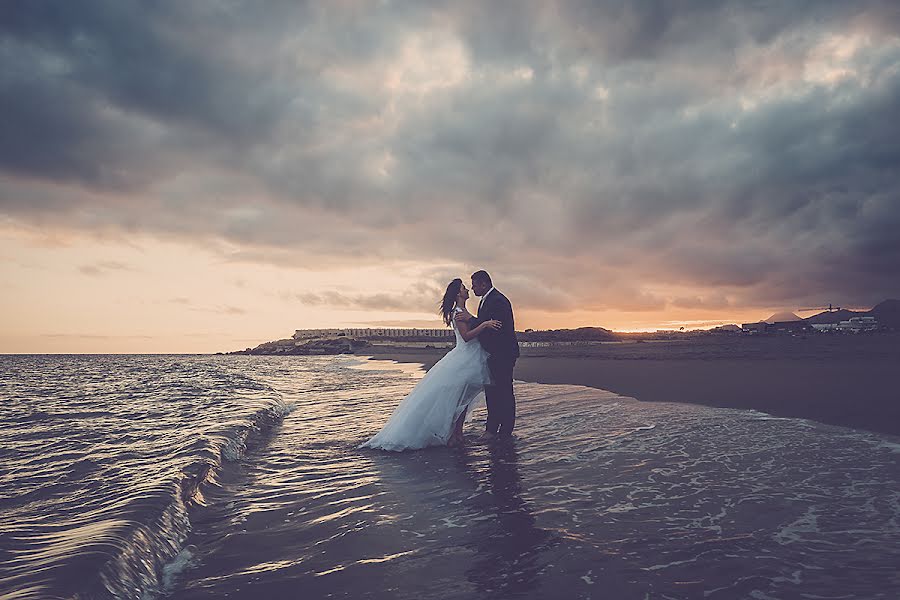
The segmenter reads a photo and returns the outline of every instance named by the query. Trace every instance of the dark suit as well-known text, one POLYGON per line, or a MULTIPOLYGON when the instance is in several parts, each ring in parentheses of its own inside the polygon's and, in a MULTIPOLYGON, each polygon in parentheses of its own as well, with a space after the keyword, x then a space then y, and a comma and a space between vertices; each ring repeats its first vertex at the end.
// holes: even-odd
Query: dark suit
POLYGON ((514 427, 516 407, 512 381, 515 363, 520 354, 515 331, 514 317, 511 303, 499 290, 493 289, 483 300, 477 315, 470 323, 473 328, 486 321, 494 319, 502 323, 501 329, 497 330, 488 329, 482 332, 478 338, 483 348, 489 353, 488 364, 492 378, 492 384, 485 387, 485 391, 488 414, 486 428, 488 432, 510 435, 514 427))

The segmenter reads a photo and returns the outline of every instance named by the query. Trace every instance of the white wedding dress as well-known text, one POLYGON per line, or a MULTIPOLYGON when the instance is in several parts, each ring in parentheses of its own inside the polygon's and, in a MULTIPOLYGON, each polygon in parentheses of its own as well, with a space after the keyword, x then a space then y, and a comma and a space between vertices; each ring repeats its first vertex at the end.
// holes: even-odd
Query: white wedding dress
MULTIPOLYGON (((431 368, 417 385, 400 403, 382 429, 360 447, 396 451, 419 449, 436 445, 445 445, 450 437, 454 423, 465 409, 470 415, 476 404, 482 401, 484 385, 490 383, 490 375, 487 363, 488 354, 475 337, 467 343, 462 337, 454 321, 452 326, 456 334, 456 346, 431 368)), ((454 314, 462 311, 456 307, 454 314)))

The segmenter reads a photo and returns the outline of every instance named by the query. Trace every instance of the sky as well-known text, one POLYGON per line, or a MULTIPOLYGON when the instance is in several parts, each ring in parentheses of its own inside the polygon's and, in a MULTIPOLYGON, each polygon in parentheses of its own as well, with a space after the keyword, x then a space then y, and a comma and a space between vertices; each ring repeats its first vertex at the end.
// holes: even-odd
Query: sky
POLYGON ((0 9, 0 352, 208 352, 234 350, 289 336, 298 328, 349 326, 440 326, 436 306, 449 280, 486 268, 516 308, 517 329, 598 326, 619 330, 704 327, 763 319, 773 312, 832 304, 864 308, 900 294, 900 9, 894 1, 626 1, 244 2, 5 0, 0 9))

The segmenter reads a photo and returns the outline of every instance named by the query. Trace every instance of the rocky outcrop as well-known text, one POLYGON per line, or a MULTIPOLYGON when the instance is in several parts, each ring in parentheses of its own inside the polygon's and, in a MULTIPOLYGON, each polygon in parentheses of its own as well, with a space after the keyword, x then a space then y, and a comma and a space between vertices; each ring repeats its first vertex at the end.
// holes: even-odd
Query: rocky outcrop
POLYGON ((351 354, 369 344, 364 340, 358 340, 351 338, 341 337, 341 338, 304 341, 297 341, 291 338, 283 339, 264 343, 254 348, 248 348, 241 351, 232 352, 228 354, 255 355, 324 355, 351 354))

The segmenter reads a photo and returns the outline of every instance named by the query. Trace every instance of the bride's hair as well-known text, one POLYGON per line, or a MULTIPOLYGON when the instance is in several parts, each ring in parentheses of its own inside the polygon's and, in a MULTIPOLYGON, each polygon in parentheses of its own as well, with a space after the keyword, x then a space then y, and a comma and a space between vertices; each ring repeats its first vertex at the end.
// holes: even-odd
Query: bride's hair
POLYGON ((446 325, 450 326, 452 322, 453 310, 457 298, 459 294, 462 281, 459 277, 451 281, 448 285, 443 298, 440 303, 440 312, 446 325))

